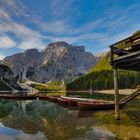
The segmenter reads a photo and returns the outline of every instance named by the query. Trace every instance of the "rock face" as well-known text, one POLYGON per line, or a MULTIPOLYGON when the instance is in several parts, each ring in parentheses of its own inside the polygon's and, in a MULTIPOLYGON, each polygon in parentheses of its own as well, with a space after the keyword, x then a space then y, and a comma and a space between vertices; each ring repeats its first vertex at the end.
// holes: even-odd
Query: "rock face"
POLYGON ((7 66, 3 65, 0 64, 0 79, 5 78, 10 79, 13 75, 13 73, 7 66))
POLYGON ((36 49, 31 49, 27 50, 23 53, 16 54, 5 58, 2 62, 2 63, 7 65, 11 68, 15 75, 19 74, 23 79, 29 79, 35 81, 44 83, 46 82, 58 80, 63 80, 66 82, 70 82, 76 78, 78 78, 89 71, 99 60, 100 59, 96 57, 92 54, 88 52, 85 52, 84 46, 73 46, 65 42, 56 42, 48 45, 44 50, 40 52, 36 49))
POLYGON ((22 90, 22 89, 17 83, 18 77, 14 77, 13 74, 13 73, 10 68, 4 65, 1 65, 0 63, 0 91, 5 91, 3 90, 10 91, 14 89, 17 90, 22 90))

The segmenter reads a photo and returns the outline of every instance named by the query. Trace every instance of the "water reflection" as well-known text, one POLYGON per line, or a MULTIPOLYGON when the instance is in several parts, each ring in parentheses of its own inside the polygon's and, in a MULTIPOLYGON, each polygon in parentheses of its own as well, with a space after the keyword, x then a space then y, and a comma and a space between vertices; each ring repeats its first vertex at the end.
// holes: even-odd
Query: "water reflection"
POLYGON ((77 110, 73 110, 61 107, 56 104, 48 102, 49 101, 15 101, 1 100, 0 103, 0 123, 0 139, 3 140, 7 139, 9 140, 26 139, 26 140, 30 139, 34 140, 38 139, 43 140, 55 140, 80 139, 84 139, 84 136, 87 140, 92 138, 89 136, 95 135, 93 136, 97 138, 103 137, 108 138, 110 137, 115 138, 114 134, 105 133, 104 131, 98 128, 94 127, 97 123, 97 120, 92 118, 86 118, 82 119, 81 114, 82 113, 77 110))

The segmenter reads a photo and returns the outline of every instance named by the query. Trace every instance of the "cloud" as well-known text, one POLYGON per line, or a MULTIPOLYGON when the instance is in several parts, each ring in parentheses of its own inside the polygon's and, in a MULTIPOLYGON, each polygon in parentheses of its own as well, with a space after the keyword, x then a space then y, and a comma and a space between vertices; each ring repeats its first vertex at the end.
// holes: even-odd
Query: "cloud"
POLYGON ((14 47, 16 44, 16 42, 7 36, 5 35, 1 36, 0 37, 0 48, 6 49, 9 48, 14 47))
MULTIPOLYGON (((70 10, 70 6, 63 14, 64 14, 62 19, 60 20, 53 20, 52 22, 40 23, 40 24, 44 31, 52 33, 52 37, 53 35, 58 36, 63 35, 68 36, 83 35, 89 33, 94 33, 107 35, 105 34, 112 36, 112 33, 117 33, 117 31, 121 33, 122 32, 129 30, 129 28, 131 28, 137 23, 138 23, 138 19, 137 21, 134 21, 138 18, 134 18, 138 15, 138 12, 136 12, 139 6, 137 5, 132 5, 122 10, 121 8, 116 7, 109 9, 108 10, 102 17, 103 18, 94 19, 90 19, 92 20, 88 22, 78 26, 74 27, 72 23, 74 22, 72 21, 71 21, 67 18, 66 13, 70 10), (128 25, 131 26, 128 28, 125 28, 127 24, 128 25), (130 14, 131 16, 133 18, 130 18, 130 14)), ((52 6, 55 12, 56 10, 57 12, 55 13, 58 14, 60 13, 57 11, 57 9, 61 8, 62 5, 60 3, 57 5, 53 0, 52 3, 54 3, 54 6, 52 6), (56 5, 58 6, 57 8, 56 7, 55 9, 56 5)), ((71 6, 72 6, 73 2, 72 2, 68 4, 71 6)), ((86 38, 85 39, 86 41, 86 38)))
POLYGON ((3 18, 9 19, 9 14, 2 9, 0 7, 0 16, 3 20, 3 18))
POLYGON ((11 19, 7 19, 9 20, 2 20, 1 24, 0 25, 0 33, 2 33, 11 32, 15 34, 19 37, 22 38, 27 37, 25 38, 34 37, 41 37, 41 34, 38 32, 34 30, 32 30, 24 25, 22 24, 20 24, 16 22, 11 19))
POLYGON ((67 0, 66 2, 62 0, 49 0, 50 6, 49 4, 50 8, 50 13, 52 14, 53 18, 54 19, 58 19, 66 17, 66 13, 67 14, 72 10, 74 9, 74 5, 73 7, 75 0, 67 0))
POLYGON ((22 41, 19 45, 18 43, 18 47, 22 50, 31 49, 29 48, 34 48, 43 49, 45 45, 45 43, 44 45, 40 39, 37 39, 31 38, 31 40, 29 39, 30 40, 26 40, 22 41))
POLYGON ((55 20, 55 21, 43 23, 40 23, 40 24, 43 29, 44 30, 51 33, 56 35, 57 34, 61 35, 64 34, 71 35, 71 36, 79 34, 83 34, 94 31, 102 22, 103 24, 103 20, 95 20, 88 23, 80 26, 78 27, 71 27, 73 26, 66 21, 64 20, 55 20))
MULTIPOLYGON (((66 24, 64 20, 59 20, 46 23, 48 24, 41 23, 41 25, 43 25, 46 30, 46 31, 50 32, 55 33, 55 36, 51 35, 49 36, 45 36, 43 35, 39 32, 29 28, 22 24, 20 24, 16 22, 9 17, 2 21, 2 22, 0 25, 0 32, 2 33, 11 32, 15 34, 21 40, 20 43, 18 43, 17 47, 23 50, 31 48, 37 48, 41 49, 45 46, 43 42, 43 40, 48 40, 52 42, 59 41, 65 41, 70 43, 74 43, 83 41, 94 40, 105 40, 105 35, 103 35, 99 33, 84 33, 84 31, 86 31, 91 30, 91 29, 96 27, 100 21, 92 22, 89 23, 82 27, 77 29, 70 27, 70 25, 66 24), (66 34, 68 35, 55 37, 57 33, 62 34, 66 34), (80 33, 76 35, 70 35, 74 32, 80 33)), ((3 12, 8 15, 6 12, 6 11, 3 12)))
POLYGON ((70 43, 81 43, 86 45, 93 44, 93 48, 94 46, 98 46, 98 50, 102 50, 102 48, 120 39, 124 38, 132 32, 140 27, 139 25, 135 25, 139 23, 139 19, 135 17, 138 15, 139 11, 134 9, 138 9, 139 5, 132 5, 123 9, 115 5, 112 9, 108 9, 106 13, 98 18, 94 19, 95 18, 90 18, 90 13, 86 20, 78 25, 75 22, 77 17, 78 19, 77 13, 82 16, 79 10, 77 5, 79 1, 75 3, 75 0, 68 0, 65 2, 62 0, 48 0, 48 5, 49 9, 47 9, 47 13, 49 18, 44 20, 32 10, 27 8, 21 1, 15 0, 5 0, 0 2, 0 36, 3 37, 0 48, 9 48, 14 46, 19 48, 23 50, 31 48, 35 48, 42 49, 45 45, 44 44, 48 41, 54 42, 55 41, 66 41, 70 43), (14 34, 14 40, 12 36, 8 36, 8 32, 14 34), (32 23, 32 28, 30 28, 28 23, 32 23), (6 43, 5 39, 9 40, 6 43), (127 24, 130 27, 126 27, 127 24))
POLYGON ((31 48, 37 48, 39 49, 43 47, 43 40, 44 36, 37 31, 29 28, 26 26, 20 23, 19 23, 12 19, 8 12, 4 10, 1 7, 0 12, 0 21, 1 19, 0 28, 0 48, 6 48, 17 47, 23 50, 31 48), (15 42, 10 35, 9 37, 8 34, 8 33, 10 33, 14 34, 17 40, 15 42))
POLYGON ((4 55, 0 54, 0 60, 2 60, 6 57, 4 55))
POLYGON ((0 5, 2 5, 0 7, 4 10, 8 12, 8 15, 13 16, 17 16, 18 17, 23 16, 21 17, 26 16, 28 16, 28 12, 27 8, 23 5, 21 1, 17 0, 3 0, 5 1, 0 1, 0 5))
POLYGON ((75 43, 80 42, 78 43, 83 42, 86 40, 87 41, 91 40, 94 41, 96 40, 100 42, 100 41, 103 42, 107 40, 108 39, 104 34, 96 33, 89 33, 80 35, 73 36, 59 37, 49 37, 49 36, 45 38, 47 38, 53 42, 58 41, 65 41, 69 43, 75 43))
POLYGON ((55 21, 44 23, 41 24, 42 28, 46 30, 44 31, 50 32, 56 34, 56 33, 63 34, 69 31, 70 25, 64 23, 66 22, 62 20, 57 20, 55 21))
POLYGON ((36 11, 33 11, 27 8, 22 2, 23 1, 17 0, 4 0, 2 1, 0 0, 0 10, 2 9, 11 19, 14 18, 18 19, 18 22, 21 23, 24 21, 24 23, 40 24, 39 23, 41 22, 40 15, 39 17, 36 13, 36 11))

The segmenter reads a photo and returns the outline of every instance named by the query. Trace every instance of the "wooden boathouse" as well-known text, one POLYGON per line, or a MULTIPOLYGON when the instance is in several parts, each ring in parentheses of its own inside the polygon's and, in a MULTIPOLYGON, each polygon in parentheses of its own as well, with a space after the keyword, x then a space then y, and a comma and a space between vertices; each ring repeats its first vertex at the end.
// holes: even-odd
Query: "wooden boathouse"
POLYGON ((114 81, 115 99, 115 117, 116 119, 120 119, 119 101, 119 95, 118 78, 118 69, 128 70, 135 71, 139 71, 140 73, 140 30, 139 30, 131 36, 116 43, 111 45, 110 48, 110 63, 112 66, 114 70, 114 81))

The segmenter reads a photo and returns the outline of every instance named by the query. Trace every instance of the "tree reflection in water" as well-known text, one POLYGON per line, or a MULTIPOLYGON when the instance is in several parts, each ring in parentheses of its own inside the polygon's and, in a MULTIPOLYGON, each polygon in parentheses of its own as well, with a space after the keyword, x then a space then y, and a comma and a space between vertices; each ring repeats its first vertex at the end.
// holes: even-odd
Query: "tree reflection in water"
POLYGON ((131 123, 125 123, 124 119, 130 122, 128 118, 123 118, 119 125, 113 120, 114 116, 111 111, 103 112, 83 111, 73 110, 73 108, 65 108, 53 103, 46 101, 37 100, 31 101, 32 100, 20 101, 4 100, 0 100, 0 139, 5 140, 13 140, 17 139, 24 140, 39 140, 37 139, 44 140, 82 140, 111 139, 116 139, 115 133, 119 138, 139 137, 139 132, 140 128, 135 126, 131 123), (130 136, 129 135, 133 130, 135 131, 130 136), (108 117, 112 115, 112 117, 108 117), (9 138, 9 134, 11 134, 10 136, 9 138))
POLYGON ((0 120, 2 124, 6 127, 11 128, 18 130, 22 130, 23 133, 33 135, 40 133, 47 137, 46 138, 46 139, 53 140, 59 139, 66 140, 66 139, 82 137, 86 134, 85 133, 90 131, 96 123, 96 119, 88 119, 90 118, 84 119, 78 119, 78 110, 69 110, 58 105, 47 101, 23 101, 1 100, 0 103, 0 110, 1 108, 0 116, 0 120))

